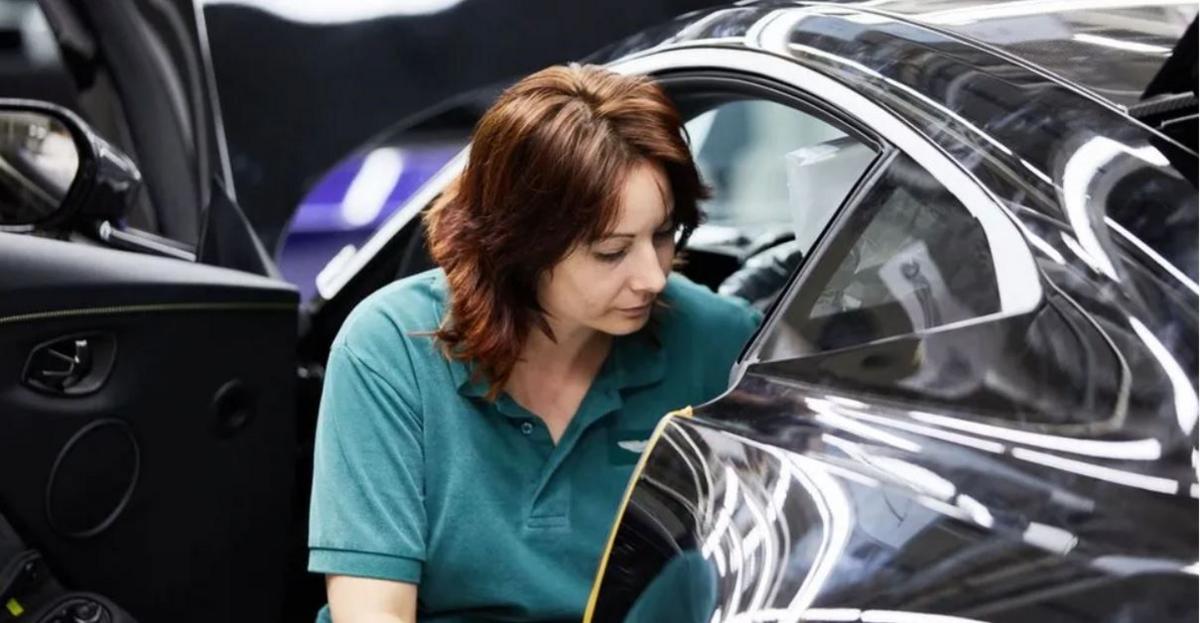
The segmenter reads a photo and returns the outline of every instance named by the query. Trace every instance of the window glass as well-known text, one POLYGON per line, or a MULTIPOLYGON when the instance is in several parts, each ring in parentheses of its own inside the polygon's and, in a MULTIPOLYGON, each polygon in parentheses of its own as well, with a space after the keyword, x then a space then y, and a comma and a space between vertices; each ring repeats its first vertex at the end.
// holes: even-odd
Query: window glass
POLYGON ((687 127, 697 165, 706 182, 714 188, 714 198, 705 205, 709 225, 692 242, 700 243, 725 236, 749 241, 793 235, 805 253, 843 199, 868 166, 876 152, 824 120, 787 106, 767 100, 741 100, 722 104, 690 120, 687 127))
POLYGON ((1000 303, 991 250, 980 222, 930 174, 902 154, 895 159, 858 204, 784 310, 783 315, 759 355, 760 360, 782 359, 857 345, 999 312, 1000 303))
POLYGON ((782 289, 791 273, 800 265, 841 204, 874 161, 878 151, 821 118, 771 100, 749 99, 723 102, 686 123, 696 163, 705 180, 713 189, 713 197, 705 206, 707 221, 690 239, 689 276, 716 289, 721 294, 742 298, 765 310, 782 289), (694 253, 702 249, 727 258, 722 269, 694 253))

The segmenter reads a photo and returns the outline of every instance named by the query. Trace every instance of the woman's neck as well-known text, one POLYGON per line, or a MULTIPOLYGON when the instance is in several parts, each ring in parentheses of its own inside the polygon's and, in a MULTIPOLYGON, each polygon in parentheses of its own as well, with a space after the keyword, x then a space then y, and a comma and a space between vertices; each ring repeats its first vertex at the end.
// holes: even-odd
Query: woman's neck
POLYGON ((550 325, 555 337, 554 341, 539 329, 532 329, 523 346, 517 367, 541 374, 550 373, 554 376, 573 375, 581 372, 594 374, 598 370, 609 350, 612 339, 611 335, 584 326, 566 327, 552 321, 550 325))

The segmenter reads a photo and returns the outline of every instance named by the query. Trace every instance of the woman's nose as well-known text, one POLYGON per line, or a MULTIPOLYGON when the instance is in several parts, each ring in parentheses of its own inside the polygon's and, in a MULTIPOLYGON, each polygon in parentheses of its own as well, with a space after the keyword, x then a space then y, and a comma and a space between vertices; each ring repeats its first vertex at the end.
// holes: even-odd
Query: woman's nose
POLYGON ((652 244, 638 250, 635 255, 631 283, 631 288, 636 292, 655 295, 662 291, 666 283, 666 274, 660 262, 657 251, 652 244))

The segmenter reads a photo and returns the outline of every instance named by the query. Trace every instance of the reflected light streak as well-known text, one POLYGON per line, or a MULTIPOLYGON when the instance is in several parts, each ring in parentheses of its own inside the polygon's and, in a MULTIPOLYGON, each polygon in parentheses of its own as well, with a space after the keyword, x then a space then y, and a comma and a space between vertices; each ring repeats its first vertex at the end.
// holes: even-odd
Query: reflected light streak
POLYGON ((858 400, 837 396, 827 396, 826 399, 831 402, 837 404, 854 408, 861 409, 868 408, 867 403, 858 400))
POLYGON ((1077 149, 1069 158, 1062 173, 1062 191, 1064 207, 1076 238, 1087 254, 1095 260, 1100 271, 1114 281, 1119 281, 1113 262, 1101 244, 1094 226, 1101 223, 1092 223, 1089 211, 1089 187, 1092 181, 1105 165, 1122 153, 1132 156, 1154 166, 1165 166, 1170 163, 1159 151, 1151 146, 1133 148, 1107 137, 1098 136, 1089 140, 1077 149))
POLYGON ((748 47, 757 47, 770 50, 786 49, 792 33, 796 26, 808 16, 802 12, 779 9, 770 12, 757 21, 747 29, 744 38, 748 47))
POLYGON ((1079 42, 1105 47, 1143 53, 1161 55, 1170 55, 1171 49, 1166 47, 1141 43, 1133 41, 1122 40, 1086 33, 1076 33, 1072 35, 1072 39, 1079 42))
POLYGON ((1068 453, 1102 458, 1126 460, 1157 460, 1162 454, 1161 444, 1154 438, 1126 441, 1110 441, 1079 439, 1017 430, 918 411, 908 411, 910 417, 924 422, 989 437, 1004 439, 1013 442, 1068 453))
MULTIPOLYGON (((853 442, 826 433, 821 436, 822 442, 842 450, 848 456, 860 463, 877 471, 879 469, 872 466, 867 453, 862 446, 853 442)), ((876 488, 882 485, 879 480, 861 473, 831 463, 825 466, 829 472, 847 480, 853 481, 870 488, 876 488)))
POLYGON ((918 491, 935 497, 942 500, 951 499, 957 491, 956 486, 950 481, 940 476, 928 469, 912 463, 890 457, 877 457, 869 457, 870 462, 884 472, 907 484, 918 491))
POLYGON ((848 414, 848 417, 870 421, 878 424, 962 445, 997 454, 1002 454, 1006 447, 998 442, 980 439, 971 436, 945 431, 931 427, 895 419, 861 413, 848 414))
MULTIPOLYGON (((714 492, 716 488, 711 470, 709 468, 708 462, 704 460, 704 454, 682 427, 677 424, 671 423, 674 428, 691 449, 696 457, 700 459, 697 463, 703 473, 705 483, 707 487, 706 491, 710 492, 714 492)), ((715 511, 714 506, 714 495, 703 495, 702 497, 705 501, 705 506, 703 518, 705 522, 711 520, 715 511)))
POLYGON ((956 499, 957 506, 967 513, 975 523, 985 528, 992 528, 994 525, 994 518, 987 507, 972 497, 966 494, 959 494, 956 499))
MULTIPOLYGON (((694 489, 697 492, 705 491, 706 489, 701 488, 700 477, 695 465, 691 459, 693 458, 685 453, 675 440, 673 435, 663 434, 662 438, 680 457, 683 463, 689 471, 691 476, 694 489)), ((698 530, 711 518, 711 514, 706 515, 705 512, 712 510, 707 506, 704 513, 698 507, 696 510, 694 521, 698 530)), ((703 467, 707 478, 708 475, 707 466, 703 467)), ((703 464, 703 457, 699 457, 698 463, 703 464)), ((710 482, 710 487, 708 491, 712 490, 710 482)))
MULTIPOLYGON (((795 479, 790 463, 786 458, 787 453, 777 448, 745 439, 746 443, 763 451, 778 461, 778 473, 775 492, 772 497, 771 504, 775 506, 775 512, 779 514, 784 504, 791 485, 795 479)), ((773 518, 771 525, 778 529, 777 540, 775 544, 776 555, 775 560, 782 565, 790 559, 792 539, 789 524, 787 520, 775 522, 773 518)), ((786 573, 777 573, 770 583, 769 593, 764 600, 774 602, 780 586, 786 577, 786 573)), ((759 584, 765 584, 764 578, 759 578, 759 584)), ((770 505, 767 513, 771 513, 770 505)))
POLYGON ((1078 537, 1066 530, 1053 526, 1031 521, 1022 535, 1022 539, 1027 543, 1057 554, 1064 555, 1071 551, 1078 543, 1078 537))
POLYGON ((723 550, 717 549, 708 558, 714 562, 717 568, 717 572, 720 577, 724 577, 727 573, 726 563, 723 550))
POLYGON ((379 148, 370 152, 353 180, 347 189, 340 205, 340 213, 344 221, 350 226, 359 227, 370 224, 381 212, 402 174, 404 169, 404 160, 401 150, 394 148, 379 148))
POLYGON ((1200 407, 1195 389, 1191 383, 1190 375, 1185 372, 1171 353, 1145 325, 1135 318, 1130 317, 1129 321, 1136 334, 1144 343, 1167 375, 1172 387, 1177 420, 1179 427, 1185 435, 1190 435, 1196 424, 1200 407))
POLYGON ((862 615, 862 610, 853 608, 813 608, 806 610, 803 614, 803 620, 812 621, 828 621, 832 622, 855 621, 859 621, 862 615))
POLYGON ((748 567, 752 556, 761 544, 762 550, 761 556, 762 566, 757 572, 754 592, 749 603, 749 609, 755 609, 759 608, 766 602, 769 583, 766 578, 772 578, 775 573, 774 563, 777 559, 776 544, 772 537, 771 527, 759 506, 751 496, 745 495, 746 504, 755 525, 743 544, 743 557, 748 567))
POLYGON ((1032 232, 1022 223, 1018 220, 1016 223, 1030 243, 1052 260, 1061 265, 1066 265, 1065 258, 1053 247, 1045 240, 1032 232))
POLYGON ((791 474, 791 469, 787 462, 783 460, 782 456, 776 456, 780 461, 780 471, 771 498, 771 502, 766 511, 767 522, 774 522, 777 516, 782 509, 786 501, 792 477, 791 474))
POLYGON ((881 610, 868 610, 863 612, 860 620, 864 623, 985 623, 982 621, 963 617, 916 612, 881 610))
POLYGON ((968 513, 960 507, 932 497, 918 494, 913 499, 921 505, 928 509, 945 516, 954 518, 964 522, 970 522, 972 519, 968 513))
POLYGON ((447 10, 459 4, 463 0, 406 0, 399 2, 392 0, 355 0, 351 3, 331 0, 203 0, 202 5, 236 5, 254 8, 265 11, 285 20, 307 24, 338 24, 396 16, 421 15, 432 14, 447 10))
POLYGON ((1058 188, 1058 185, 1044 172, 1031 163, 1021 158, 1018 158, 1019 162, 1031 173, 1052 187, 1058 188))
POLYGON ((702 547, 702 555, 707 558, 720 547, 720 541, 730 524, 739 492, 739 481, 732 467, 726 465, 725 470, 725 487, 723 501, 716 521, 711 532, 702 547))
POLYGON ((1182 283, 1195 294, 1200 295, 1200 286, 1184 273, 1177 268, 1139 238, 1127 230, 1111 217, 1105 216, 1105 222, 1109 228, 1116 232, 1129 242, 1155 261, 1155 263, 1182 283))
POLYGON ((1177 494, 1180 483, 1170 479, 1139 474, 1133 472, 1100 466, 1085 462, 1063 458, 1055 455, 1019 448, 1012 450, 1013 457, 1091 478, 1166 494, 1177 494))
POLYGON ((790 43, 785 47, 830 60, 840 64, 854 68, 866 74, 886 82, 889 88, 901 90, 924 102, 939 114, 955 120, 963 127, 976 135, 1006 155, 1012 156, 1013 152, 1009 148, 953 110, 908 85, 888 77, 860 63, 843 58, 803 44, 790 43))
POLYGON ((793 597, 786 610, 799 616, 813 603, 838 562, 849 539, 854 516, 852 507, 839 483, 829 475, 818 461, 799 455, 793 455, 789 458, 794 469, 793 474, 799 484, 809 493, 821 519, 822 539, 808 574, 793 597))
MULTIPOLYGON (((1098 239, 1089 211, 1089 186, 1102 167, 1122 152, 1117 142, 1105 137, 1095 137, 1085 143, 1069 157, 1062 174, 1062 200, 1073 232, 1086 256, 1092 258, 1091 262, 1099 271, 1114 281, 1119 281, 1115 266, 1098 239)), ((1070 237, 1063 235, 1064 241, 1070 244, 1070 237)))
POLYGON ((830 623, 985 623, 984 621, 956 616, 917 612, 884 610, 862 610, 854 608, 811 608, 799 613, 781 609, 765 609, 741 613, 729 619, 729 623, 756 623, 779 622, 795 623, 803 621, 830 623))
POLYGON ((815 419, 819 422, 835 428, 849 432, 861 438, 868 439, 908 452, 917 453, 922 451, 922 447, 916 443, 880 430, 823 407, 809 404, 816 414, 815 419))
POLYGON ((1105 269, 1101 262, 1094 257, 1077 242, 1075 238, 1064 232, 1059 235, 1064 243, 1075 255, 1092 269, 1099 273, 1105 273, 1105 269))
MULTIPOLYGON (((952 25, 964 25, 983 20, 1053 14, 1079 10, 1113 9, 1146 6, 1146 0, 1018 0, 1010 2, 1000 2, 989 5, 955 8, 916 14, 917 19, 935 24, 952 25)), ((1185 5, 1194 4, 1196 0, 1163 0, 1155 4, 1170 5, 1185 5)))
POLYGON ((1187 567, 1183 565, 1183 561, 1155 558, 1130 556, 1108 555, 1095 558, 1090 565, 1094 567, 1115 575, 1132 576, 1143 574, 1187 572, 1187 567))
POLYGON ((356 254, 357 248, 352 244, 345 246, 336 254, 327 263, 316 276, 314 282, 317 290, 323 299, 327 300, 331 300, 334 293, 330 287, 332 280, 340 273, 350 260, 356 254))

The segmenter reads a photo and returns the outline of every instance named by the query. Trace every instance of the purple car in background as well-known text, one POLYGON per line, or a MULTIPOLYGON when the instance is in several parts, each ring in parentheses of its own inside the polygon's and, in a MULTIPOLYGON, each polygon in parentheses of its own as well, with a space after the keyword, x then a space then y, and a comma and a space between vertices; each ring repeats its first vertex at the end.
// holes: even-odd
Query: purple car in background
POLYGON ((465 145, 465 137, 459 141, 449 139, 403 145, 383 145, 347 158, 325 175, 305 196, 290 224, 279 257, 279 267, 285 279, 299 288, 304 300, 315 293, 315 282, 321 270, 338 256, 347 257, 390 215, 465 145))

